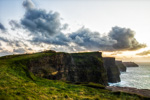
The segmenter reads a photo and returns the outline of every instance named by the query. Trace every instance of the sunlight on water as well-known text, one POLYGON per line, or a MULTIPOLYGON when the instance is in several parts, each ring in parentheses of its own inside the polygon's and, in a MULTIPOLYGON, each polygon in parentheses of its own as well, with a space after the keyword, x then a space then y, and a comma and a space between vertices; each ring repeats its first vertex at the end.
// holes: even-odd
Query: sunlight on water
POLYGON ((114 86, 127 87, 134 87, 140 89, 150 89, 150 63, 136 63, 140 66, 139 67, 135 67, 127 68, 127 72, 121 73, 120 79, 121 77, 121 82, 117 83, 109 83, 110 86, 114 86))

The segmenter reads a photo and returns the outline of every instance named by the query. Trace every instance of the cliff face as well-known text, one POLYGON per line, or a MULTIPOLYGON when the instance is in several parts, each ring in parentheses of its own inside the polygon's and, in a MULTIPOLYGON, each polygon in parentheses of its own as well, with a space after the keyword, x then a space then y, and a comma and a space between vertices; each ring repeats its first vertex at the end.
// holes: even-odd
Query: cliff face
POLYGON ((132 62, 123 62, 123 64, 127 67, 139 67, 136 63, 132 62))
POLYGON ((118 68, 115 63, 115 58, 111 57, 104 57, 103 60, 104 62, 104 66, 106 69, 107 70, 108 82, 113 83, 120 82, 120 72, 118 68))
POLYGON ((29 70, 37 76, 46 78, 50 79, 59 80, 67 80, 67 76, 69 67, 72 66, 71 63, 71 56, 69 54, 65 53, 53 53, 53 54, 41 57, 35 60, 31 60, 28 65, 29 70))
POLYGON ((75 71, 73 71, 74 75, 75 76, 77 77, 73 78, 76 80, 74 81, 85 82, 90 82, 90 81, 103 84, 107 85, 108 80, 107 75, 107 73, 103 65, 101 53, 99 52, 93 52, 91 53, 77 53, 71 54, 72 58, 72 60, 74 60, 75 71))
POLYGON ((101 53, 97 52, 94 52, 90 53, 75 53, 71 54, 67 53, 53 53, 52 55, 48 56, 44 56, 39 59, 33 60, 30 61, 28 65, 29 70, 35 74, 37 76, 46 78, 51 79, 58 80, 62 80, 74 82, 92 82, 99 83, 105 85, 107 85, 108 84, 107 73, 104 67, 103 66, 101 53))
POLYGON ((126 66, 121 62, 123 61, 115 61, 116 64, 121 72, 126 72, 126 66))

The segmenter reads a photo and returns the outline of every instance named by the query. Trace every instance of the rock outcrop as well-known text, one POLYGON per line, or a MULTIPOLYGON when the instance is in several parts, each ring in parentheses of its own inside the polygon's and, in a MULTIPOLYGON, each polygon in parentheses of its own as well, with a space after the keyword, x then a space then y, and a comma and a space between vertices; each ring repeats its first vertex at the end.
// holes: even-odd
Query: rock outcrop
POLYGON ((121 73, 122 72, 126 72, 126 67, 123 63, 122 61, 115 61, 115 62, 118 67, 121 73))
POLYGON ((106 69, 104 68, 102 60, 101 52, 80 53, 71 53, 73 54, 65 53, 57 53, 53 52, 51 55, 47 55, 42 57, 35 60, 31 60, 28 64, 28 66, 29 70, 37 76, 46 78, 56 80, 62 80, 74 82, 90 82, 99 83, 104 85, 108 85, 108 81, 106 69))
POLYGON ((132 62, 123 62, 123 64, 127 67, 139 67, 136 63, 132 62))
POLYGON ((140 89, 129 87, 116 87, 112 86, 108 86, 105 88, 114 92, 120 92, 120 93, 124 92, 130 94, 135 94, 145 97, 147 97, 147 99, 146 98, 141 100, 148 100, 150 99, 150 90, 146 89, 140 89))
POLYGON ((118 68, 115 63, 115 58, 111 57, 105 57, 103 58, 104 64, 104 66, 107 71, 108 81, 108 82, 113 83, 120 82, 120 72, 118 68))

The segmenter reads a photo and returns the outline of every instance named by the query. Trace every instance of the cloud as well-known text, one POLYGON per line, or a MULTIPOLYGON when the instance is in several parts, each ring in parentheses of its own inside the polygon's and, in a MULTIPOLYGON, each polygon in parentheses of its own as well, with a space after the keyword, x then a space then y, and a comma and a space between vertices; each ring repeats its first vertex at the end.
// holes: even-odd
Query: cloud
POLYGON ((7 29, 2 25, 4 24, 0 23, 0 30, 5 31, 7 29))
POLYGON ((82 46, 86 48, 88 50, 108 50, 113 49, 112 46, 116 41, 109 38, 110 37, 104 36, 100 36, 100 33, 98 32, 93 32, 91 31, 87 28, 81 27, 83 28, 81 28, 77 31, 70 34, 69 37, 73 40, 71 41, 75 43, 79 46, 82 46))
POLYGON ((23 6, 27 9, 29 10, 34 8, 35 7, 34 3, 30 0, 26 0, 24 1, 23 2, 23 6))
POLYGON ((19 40, 15 40, 9 39, 5 37, 1 37, 0 35, 0 41, 2 41, 6 43, 7 43, 8 46, 15 47, 23 47, 21 46, 26 47, 27 47, 27 44, 26 46, 25 41, 19 40))
POLYGON ((23 40, 24 41, 18 40, 7 40, 10 42, 7 42, 8 45, 14 48, 17 47, 28 47, 28 45, 24 43, 26 42, 23 40))
POLYGON ((33 44, 37 44, 44 43, 48 44, 61 45, 68 45, 68 44, 70 41, 70 39, 66 36, 64 34, 60 33, 60 34, 50 37, 46 38, 48 37, 44 38, 42 36, 40 37, 34 37, 30 42, 33 44))
POLYGON ((12 20, 8 22, 10 23, 9 24, 12 28, 10 29, 14 30, 22 27, 21 26, 16 20, 12 20))
POLYGON ((117 27, 112 27, 112 29, 109 33, 109 37, 117 41, 114 45, 113 43, 113 48, 116 50, 136 50, 146 47, 146 45, 145 44, 141 44, 136 40, 134 36, 135 32, 128 28, 123 28, 119 27, 115 26, 117 27))
POLYGON ((77 31, 70 34, 69 37, 73 40, 71 41, 75 43, 79 46, 81 46, 87 49, 88 50, 95 50, 112 51, 122 51, 127 50, 129 51, 136 50, 146 47, 146 45, 145 44, 141 44, 136 40, 134 36, 135 32, 128 28, 123 28, 119 27, 115 26, 117 27, 112 27, 112 30, 107 34, 109 35, 101 36, 99 32, 95 32, 89 31, 91 30, 83 27, 77 31))
POLYGON ((64 45, 68 45, 69 39, 66 35, 61 32, 61 30, 65 30, 68 26, 68 24, 61 24, 61 20, 60 15, 58 12, 53 12, 51 11, 47 13, 45 10, 41 9, 39 9, 35 8, 35 7, 31 0, 28 0, 23 2, 23 6, 26 8, 26 12, 24 16, 21 20, 21 24, 23 27, 25 29, 29 31, 31 36, 33 37, 31 41, 29 41, 33 44, 45 43, 47 44, 64 45))
POLYGON ((0 51, 0 56, 10 55, 13 54, 13 53, 7 50, 2 50, 4 51, 0 51))
POLYGON ((16 48, 18 49, 13 49, 13 52, 16 53, 25 53, 27 51, 23 48, 16 48))
POLYGON ((122 54, 122 52, 118 51, 114 52, 113 51, 111 55, 115 55, 122 54))
POLYGON ((146 50, 148 51, 144 51, 140 53, 135 54, 137 55, 141 55, 141 56, 145 55, 149 55, 150 54, 150 50, 146 50))
POLYGON ((23 25, 25 29, 29 30, 31 33, 31 35, 38 36, 47 37, 51 37, 52 35, 59 34, 61 29, 61 25, 60 20, 61 19, 59 13, 50 11, 48 14, 45 10, 39 9, 29 9, 31 10, 27 10, 24 16, 21 20, 21 24, 23 25))
POLYGON ((9 41, 7 38, 3 37, 0 36, 0 41, 2 41, 8 43, 9 41))
POLYGON ((107 34, 109 35, 101 36, 99 32, 92 32, 90 29, 86 28, 83 27, 76 31, 69 34, 69 36, 68 36, 61 32, 62 29, 66 29, 68 26, 68 24, 61 24, 61 20, 60 15, 59 13, 50 11, 48 14, 45 10, 39 9, 37 9, 34 5, 31 0, 27 0, 27 1, 23 3, 23 6, 29 9, 26 9, 26 12, 24 16, 21 20, 21 24, 25 27, 24 28, 28 30, 33 37, 31 41, 32 44, 37 44, 42 43, 58 45, 65 45, 69 46, 70 43, 75 43, 77 47, 78 46, 82 48, 84 48, 88 50, 97 50, 110 51, 131 50, 135 50, 146 47, 146 45, 145 44, 141 44, 136 40, 134 36, 135 32, 130 29, 126 28, 117 27, 117 26, 112 28, 112 30, 107 34))
POLYGON ((26 49, 32 51, 34 49, 31 48, 26 49))
POLYGON ((33 45, 37 45, 44 43, 44 44, 53 45, 53 49, 59 50, 78 51, 90 50, 94 51, 98 50, 105 51, 120 51, 129 50, 127 51, 134 50, 138 50, 138 49, 146 47, 146 45, 140 43, 136 40, 134 36, 135 32, 128 28, 114 27, 112 27, 112 29, 108 34, 104 35, 102 35, 98 32, 94 32, 87 28, 83 27, 76 31, 68 34, 65 34, 61 31, 66 29, 70 25, 66 24, 62 24, 60 15, 58 12, 54 12, 52 11, 48 12, 45 10, 41 9, 37 9, 31 0, 24 0, 23 5, 26 10, 26 11, 24 15, 20 21, 13 20, 9 21, 9 23, 13 30, 18 29, 22 29, 28 32, 29 32, 30 35, 32 39, 28 40, 9 40, 5 38, 0 37, 0 40, 6 42, 11 46, 14 48, 16 47, 19 49, 15 49, 12 51, 17 52, 26 52, 22 50, 24 49, 23 48, 29 47, 23 42, 28 41, 33 45))

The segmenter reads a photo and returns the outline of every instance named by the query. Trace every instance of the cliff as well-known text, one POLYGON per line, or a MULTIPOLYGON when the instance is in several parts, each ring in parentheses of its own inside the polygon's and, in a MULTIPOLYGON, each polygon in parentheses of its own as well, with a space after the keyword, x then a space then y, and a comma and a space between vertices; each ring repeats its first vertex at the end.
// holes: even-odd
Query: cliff
POLYGON ((123 64, 127 67, 139 67, 138 64, 137 64, 133 62, 123 62, 123 64))
POLYGON ((126 72, 126 67, 123 63, 122 61, 115 61, 115 62, 118 67, 121 73, 122 72, 126 72))
POLYGON ((49 56, 44 56, 38 59, 31 60, 28 64, 28 66, 29 70, 37 76, 46 78, 56 80, 61 80, 75 82, 90 82, 99 83, 104 85, 108 85, 107 73, 104 67, 103 66, 101 52, 80 53, 71 53, 73 54, 65 53, 54 53, 54 52, 49 56))
MULTIPOLYGON (((88 64, 83 64, 89 68, 94 71, 97 69, 98 65, 101 65, 101 53, 90 53, 78 54, 58 53, 50 51, 45 51, 47 52, 43 52, 31 54, 10 55, 8 56, 0 57, 0 100, 123 100, 149 100, 149 97, 145 97, 141 96, 138 92, 139 95, 130 93, 119 92, 115 92, 105 89, 106 87, 100 84, 92 83, 91 82, 87 83, 79 83, 81 82, 75 83, 57 80, 54 80, 46 79, 49 78, 66 80, 67 72, 69 68, 65 67, 66 68, 60 68, 64 65, 68 66, 68 67, 72 65, 72 61, 74 66, 78 65, 82 65, 82 62, 82 61, 88 64), (91 64, 90 63, 86 61, 92 61, 92 63, 96 65, 93 70, 93 67, 87 66, 91 64), (51 66, 50 68, 47 66, 51 66), (42 66, 41 68, 39 67, 42 66)), ((69 69, 76 73, 77 68, 79 71, 81 66, 77 67, 76 66, 74 71, 74 69, 69 69)), ((99 67, 100 71, 105 72, 104 67, 99 67)), ((90 72, 86 74, 89 74, 95 76, 95 72, 90 72)), ((146 91, 141 91, 143 93, 148 93, 146 94, 150 93, 146 91)), ((81 70, 84 74, 83 69, 83 68, 82 67, 81 70)), ((80 76, 77 73, 76 74, 76 76, 80 76)), ((76 78, 76 80, 81 80, 77 78, 76 78)), ((143 95, 145 96, 150 96, 148 95, 143 95)), ((84 70, 87 71, 89 70, 84 70)), ((106 75, 101 75, 104 76, 106 75)), ((85 79, 88 80, 90 79, 85 79)))
POLYGON ((118 68, 115 63, 115 58, 111 57, 105 57, 103 58, 104 64, 104 66, 107 71, 108 81, 108 82, 113 83, 120 82, 120 72, 118 68))
POLYGON ((70 73, 74 73, 74 76, 76 76, 75 81, 84 82, 94 82, 99 83, 105 85, 109 84, 108 83, 107 73, 103 65, 102 58, 101 54, 103 53, 100 52, 90 52, 86 53, 75 53, 71 54, 74 66, 74 70, 70 73))

